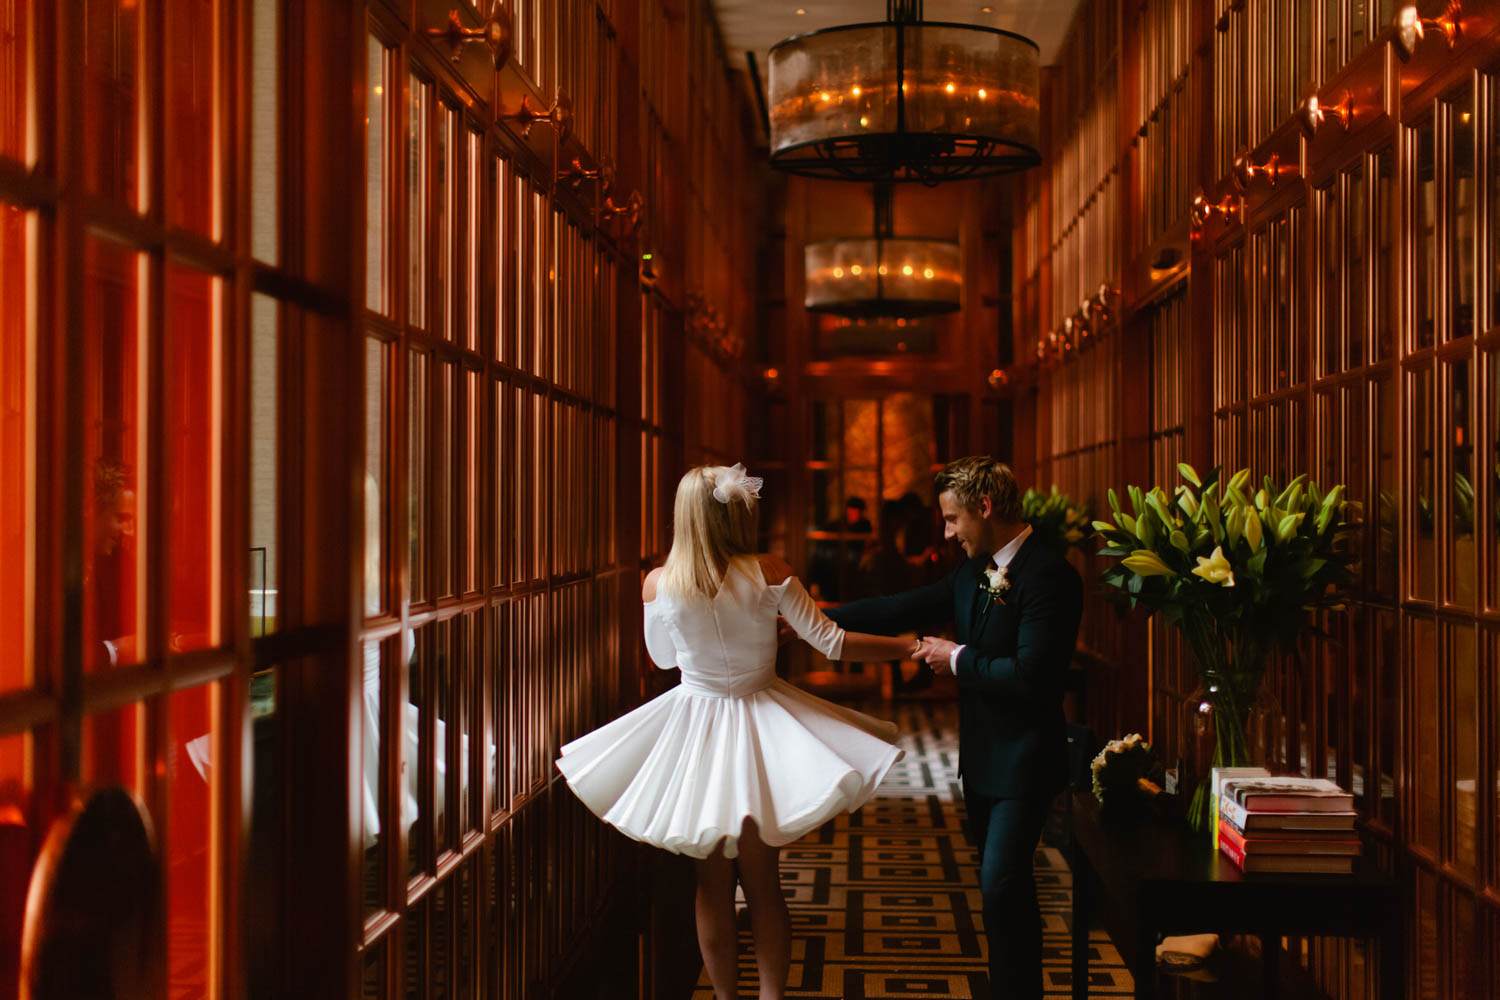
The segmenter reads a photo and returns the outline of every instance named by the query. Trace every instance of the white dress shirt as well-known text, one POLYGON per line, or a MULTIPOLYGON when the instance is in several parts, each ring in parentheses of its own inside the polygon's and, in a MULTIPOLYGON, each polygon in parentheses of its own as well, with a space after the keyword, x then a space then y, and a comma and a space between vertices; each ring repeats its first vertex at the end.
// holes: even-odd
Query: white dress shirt
MULTIPOLYGON (((992 561, 997 568, 1006 568, 1032 532, 1031 526, 1027 523, 1014 538, 992 556, 992 561)), ((950 654, 950 670, 956 677, 958 657, 966 646, 960 644, 950 654)))

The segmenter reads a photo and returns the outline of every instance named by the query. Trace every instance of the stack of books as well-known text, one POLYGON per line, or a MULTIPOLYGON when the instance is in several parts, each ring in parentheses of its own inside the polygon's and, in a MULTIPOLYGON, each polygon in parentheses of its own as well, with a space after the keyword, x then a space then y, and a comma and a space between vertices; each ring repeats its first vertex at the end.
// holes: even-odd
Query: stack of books
POLYGON ((1212 779, 1215 810, 1215 835, 1218 848, 1245 872, 1302 873, 1350 873, 1362 849, 1356 831, 1352 794, 1327 779, 1292 776, 1272 776, 1263 768, 1215 769, 1212 779))

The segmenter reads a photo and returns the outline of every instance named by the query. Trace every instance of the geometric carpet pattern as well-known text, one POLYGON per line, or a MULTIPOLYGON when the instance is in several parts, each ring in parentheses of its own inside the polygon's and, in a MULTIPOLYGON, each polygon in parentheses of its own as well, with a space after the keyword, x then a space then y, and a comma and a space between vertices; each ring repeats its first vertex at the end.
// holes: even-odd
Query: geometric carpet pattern
MULTIPOLYGON (((906 756, 893 767, 874 799, 856 814, 840 816, 782 851, 782 879, 791 914, 793 941, 787 996, 852 1000, 899 998, 987 1000, 987 972, 976 854, 964 836, 957 766, 957 710, 951 702, 904 702, 895 707, 906 756)), ((1049 998, 1071 996, 1071 874, 1064 857, 1059 813, 1045 832, 1035 854, 1035 869, 1044 923, 1044 988, 1049 998)), ((1091 930, 1090 997, 1120 997, 1132 993, 1132 980, 1118 953, 1101 929, 1091 930)), ((756 996, 756 972, 747 916, 740 899, 740 995, 756 996)), ((706 974, 701 975, 691 1000, 714 1000, 706 974)))

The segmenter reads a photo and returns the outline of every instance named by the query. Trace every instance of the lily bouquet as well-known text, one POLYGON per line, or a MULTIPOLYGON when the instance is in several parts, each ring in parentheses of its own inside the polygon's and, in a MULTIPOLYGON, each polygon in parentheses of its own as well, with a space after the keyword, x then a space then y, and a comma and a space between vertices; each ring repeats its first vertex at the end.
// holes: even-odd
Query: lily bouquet
MULTIPOLYGON (((1120 559, 1100 574, 1111 598, 1128 608, 1143 606, 1181 630, 1189 646, 1216 716, 1212 766, 1240 766, 1250 761, 1244 726, 1272 654, 1296 654, 1298 641, 1308 625, 1309 613, 1319 608, 1339 609, 1358 554, 1351 540, 1363 517, 1359 504, 1344 500, 1345 486, 1339 485, 1325 492, 1303 474, 1280 488, 1267 476, 1257 488, 1244 468, 1225 481, 1216 467, 1205 480, 1185 462, 1177 467, 1184 482, 1172 495, 1161 488, 1128 487, 1128 509, 1109 491, 1114 522, 1094 521, 1093 526, 1104 543, 1099 554, 1120 559)), ((1207 783, 1198 784, 1188 816, 1200 830, 1207 821, 1207 783)))
POLYGON ((1085 508, 1074 504, 1071 498, 1054 484, 1046 494, 1034 487, 1028 488, 1022 498, 1022 520, 1031 525, 1034 535, 1064 556, 1070 548, 1081 547, 1089 535, 1089 514, 1085 508))

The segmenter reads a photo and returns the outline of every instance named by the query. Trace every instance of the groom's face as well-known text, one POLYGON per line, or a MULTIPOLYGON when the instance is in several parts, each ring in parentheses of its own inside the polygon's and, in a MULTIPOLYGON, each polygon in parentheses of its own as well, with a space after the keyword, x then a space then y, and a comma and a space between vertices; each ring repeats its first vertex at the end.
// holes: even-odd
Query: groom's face
POLYGON ((963 505, 950 490, 939 494, 939 505, 943 516, 946 539, 956 539, 962 547, 969 558, 990 554, 993 550, 990 546, 993 535, 993 527, 989 518, 993 505, 988 497, 981 498, 979 508, 972 511, 963 505))

